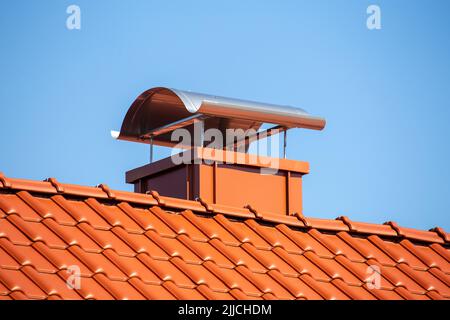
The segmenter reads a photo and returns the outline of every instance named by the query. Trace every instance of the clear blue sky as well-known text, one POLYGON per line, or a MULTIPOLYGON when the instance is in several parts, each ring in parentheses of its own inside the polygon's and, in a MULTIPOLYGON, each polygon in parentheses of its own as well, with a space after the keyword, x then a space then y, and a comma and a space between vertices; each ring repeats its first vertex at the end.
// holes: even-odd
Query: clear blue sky
MULTIPOLYGON (((119 129, 125 112, 138 93, 155 86, 166 86, 226 96, 299 106, 328 119, 324 132, 297 130, 289 133, 288 158, 310 161, 312 171, 304 180, 304 211, 307 216, 333 218, 344 214, 354 220, 381 223, 392 219, 404 226, 427 229, 438 225, 450 231, 450 155, 448 139, 450 135, 450 1, 379 1, 352 0, 346 1, 113 1, 109 0, 33 1, 16 0, 2 3, 0 13, 0 170, 7 176, 40 180, 52 176, 63 182, 90 185, 105 183, 115 189, 132 190, 124 181, 124 172, 148 162, 148 147, 139 144, 115 141, 109 137, 109 129, 119 129), (366 9, 369 4, 378 4, 382 11, 382 30, 370 31, 366 28, 366 9), (81 7, 81 31, 66 29, 66 9, 71 3, 81 7)), ((168 149, 158 148, 155 155, 160 158, 169 154, 168 149)))

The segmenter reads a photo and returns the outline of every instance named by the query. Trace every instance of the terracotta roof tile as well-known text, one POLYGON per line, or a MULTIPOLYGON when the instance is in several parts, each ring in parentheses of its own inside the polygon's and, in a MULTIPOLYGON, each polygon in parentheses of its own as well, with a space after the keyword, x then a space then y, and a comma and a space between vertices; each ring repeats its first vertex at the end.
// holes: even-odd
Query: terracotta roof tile
MULTIPOLYGON (((92 277, 84 277, 84 276, 80 278, 80 287, 75 289, 74 289, 79 296, 84 299, 95 300, 106 300, 113 299, 113 296, 107 291, 92 277)), ((70 278, 71 274, 65 270, 60 270, 58 274, 62 280, 62 283, 65 284, 70 281, 69 276, 70 278)))
POLYGON ((78 201, 68 200, 60 195, 56 195, 51 198, 57 204, 71 216, 78 223, 82 222, 86 222, 96 229, 109 230, 111 227, 104 219, 93 210, 83 201, 78 201))
POLYGON ((106 257, 100 253, 93 253, 87 252, 77 246, 69 247, 69 251, 95 274, 99 274, 100 273, 106 275, 108 278, 119 281, 127 281, 127 276, 118 268, 106 257))
POLYGON ((112 249, 121 255, 130 256, 136 255, 135 253, 128 245, 112 232, 98 229, 95 229, 87 223, 79 223, 76 233, 82 235, 83 235, 84 244, 80 242, 79 246, 86 251, 99 253, 103 250, 108 249, 112 249))
POLYGON ((367 238, 387 255, 397 263, 405 263, 411 266, 411 267, 423 270, 426 270, 426 266, 423 263, 407 250, 399 244, 394 242, 381 240, 378 236, 374 235, 367 238))
POLYGON ((34 300, 37 298, 31 297, 29 297, 24 294, 20 291, 13 291, 15 292, 11 292, 9 296, 11 297, 11 300, 34 300))
POLYGON ((161 281, 157 275, 147 269, 145 265, 137 259, 117 255, 114 251, 109 249, 104 251, 104 255, 109 259, 129 278, 138 278, 145 283, 148 284, 160 285, 162 281, 161 281))
POLYGON ((348 231, 349 229, 347 225, 341 221, 337 220, 333 220, 307 217, 309 218, 304 218, 307 222, 307 226, 312 228, 323 229, 321 230, 341 231, 348 231))
POLYGON ((384 265, 395 266, 394 260, 390 258, 388 254, 385 253, 374 244, 367 238, 352 237, 347 233, 338 233, 338 237, 346 242, 350 246, 357 251, 366 259, 373 259, 384 265))
MULTIPOLYGON (((401 300, 406 299, 403 297, 399 294, 394 289, 390 290, 372 289, 368 289, 366 290, 371 290, 370 292, 376 297, 380 300, 401 300)), ((366 284, 365 287, 367 287, 366 284)))
POLYGON ((347 225, 350 231, 359 233, 364 234, 376 234, 384 236, 394 236, 398 235, 396 231, 389 225, 385 224, 381 225, 382 224, 377 224, 361 222, 356 222, 352 221, 346 217, 344 216, 336 218, 340 220, 347 225))
MULTIPOLYGON (((84 250, 89 252, 100 253, 102 248, 100 247, 80 229, 87 223, 83 223, 77 226, 63 226, 50 219, 45 219, 42 224, 46 226, 50 230, 67 244, 67 246, 73 246, 75 245, 80 247, 84 250)), ((51 247, 56 247, 56 245, 48 245, 51 247)), ((47 240, 45 237, 43 240, 45 243, 47 240)))
MULTIPOLYGON (((0 239, 0 247, 4 250, 4 254, 8 256, 16 261, 19 267, 29 266, 33 267, 40 272, 53 273, 57 272, 57 269, 46 259, 36 250, 31 246, 17 246, 13 244, 7 239, 3 238, 4 239, 0 239)), ((5 267, 12 267, 15 265, 8 265, 7 263, 2 265, 5 267)))
POLYGON ((445 273, 450 273, 450 266, 445 259, 428 247, 424 246, 417 246, 412 243, 406 239, 400 242, 402 246, 411 252, 415 256, 420 260, 429 268, 434 267, 438 268, 445 273))
POLYGON ((76 291, 69 288, 64 281, 62 281, 58 274, 43 273, 36 271, 33 267, 29 266, 25 266, 20 270, 25 274, 42 290, 44 291, 47 296, 56 295, 63 299, 71 299, 69 300, 81 299, 81 298, 76 291))
POLYGON ((238 266, 235 270, 245 279, 253 285, 254 290, 249 290, 245 291, 249 295, 256 296, 260 296, 265 293, 272 292, 272 287, 269 285, 275 281, 272 278, 266 274, 257 273, 253 272, 244 266, 238 266))
POLYGON ((128 203, 124 202, 118 203, 118 207, 134 221, 140 228, 141 229, 145 231, 152 230, 156 230, 158 227, 158 225, 155 225, 155 219, 150 218, 152 217, 152 216, 149 211, 143 209, 139 209, 131 207, 128 203))
POLYGON ((114 190, 115 196, 116 196, 116 200, 121 201, 125 203, 132 202, 130 203, 145 205, 158 205, 158 203, 156 199, 152 196, 147 194, 135 193, 124 191, 114 190))
MULTIPOLYGON (((0 244, 0 268, 11 269, 19 270, 21 266, 22 265, 7 252, 9 251, 5 251, 0 244)), ((0 240, 4 240, 4 237, 3 239, 0 240)))
POLYGON ((437 244, 431 244, 429 247, 433 249, 434 251, 440 255, 449 262, 450 262, 450 250, 447 246, 447 249, 442 246, 441 246, 437 244))
POLYGON ((446 287, 450 287, 450 275, 443 273, 440 269, 432 267, 427 271, 432 274, 436 278, 438 279, 446 285, 448 286, 446 287))
MULTIPOLYGON (((20 230, 21 233, 32 241, 25 244, 30 246, 31 242, 36 242, 40 241, 46 244, 50 247, 63 249, 67 248, 67 244, 47 227, 44 223, 34 222, 25 221, 20 217, 16 215, 11 215, 6 218, 10 222, 16 227, 16 230, 20 230)), ((14 242, 14 240, 11 241, 14 242)))
POLYGON ((173 297, 173 299, 185 300, 189 299, 190 295, 186 293, 188 292, 191 293, 195 293, 195 288, 189 288, 179 287, 176 285, 171 281, 167 281, 162 283, 162 287, 168 291, 173 297))
POLYGON ((22 219, 29 221, 33 221, 38 222, 42 220, 38 213, 36 212, 25 203, 15 194, 0 194, 0 208, 6 215, 16 214, 22 217, 22 219))
MULTIPOLYGON (((205 298, 211 300, 235 300, 234 296, 229 292, 224 293, 222 292, 214 292, 211 290, 205 285, 202 285, 197 287, 197 291, 201 293, 204 297, 205 298)), ((242 299, 244 299, 249 298, 243 294, 241 291, 242 299)), ((238 290, 234 290, 239 292, 241 292, 238 290)))
POLYGON ((446 284, 441 280, 431 274, 433 273, 415 270, 411 268, 405 264, 401 264, 397 267, 401 270, 427 291, 437 290, 440 295, 450 296, 450 289, 447 284, 446 284))
POLYGON ((232 290, 237 288, 248 295, 257 296, 261 294, 258 289, 252 281, 251 278, 245 276, 250 272, 247 268, 241 267, 233 268, 235 269, 221 268, 217 267, 213 262, 208 262, 204 264, 207 269, 211 271, 214 275, 218 276, 227 287, 232 290))
POLYGON ((107 277, 103 274, 95 274, 94 278, 104 289, 116 299, 123 300, 141 300, 145 298, 140 292, 129 283, 125 281, 118 281, 112 280, 107 277))
POLYGON ((123 228, 119 227, 115 227, 110 230, 132 250, 133 254, 145 253, 155 259, 159 259, 168 260, 169 256, 164 250, 152 241, 144 234, 137 234, 127 233, 123 228))
POLYGON ((248 207, 244 208, 240 208, 219 204, 207 204, 200 199, 200 203, 205 206, 205 209, 215 214, 222 214, 230 216, 237 218, 254 218, 255 214, 250 211, 248 207))
MULTIPOLYGON (((108 195, 100 188, 83 186, 70 184, 64 184, 64 193, 73 196, 78 196, 84 198, 84 199, 92 197, 94 198, 107 199, 108 195)), ((55 190, 56 192, 56 187, 55 190)))
POLYGON ((183 210, 192 210, 198 212, 206 212, 205 208, 201 203, 188 200, 159 196, 160 205, 170 209, 183 210))
MULTIPOLYGON (((316 282, 315 285, 315 290, 317 290, 321 294, 324 299, 329 300, 348 300, 351 298, 347 295, 334 284, 331 282, 316 282)), ((309 277, 303 277, 307 281, 313 281, 310 279, 307 278, 309 277)), ((312 286, 312 283, 308 283, 308 285, 312 286)))
MULTIPOLYGON (((172 300, 176 297, 172 294, 163 285, 159 284, 158 285, 145 283, 138 278, 131 278, 128 282, 142 295, 147 299, 158 300, 172 300)), ((177 290, 181 290, 179 287, 177 290)))
POLYGON ((0 282, 11 292, 16 291, 20 291, 29 298, 34 299, 45 299, 48 295, 37 285, 21 270, 15 270, 5 269, 1 268, 0 271, 0 282))
POLYGON ((269 243, 273 247, 279 247, 286 251, 290 253, 300 254, 304 251, 291 240, 276 228, 273 228, 273 226, 266 226, 258 224, 252 224, 256 227, 254 231, 258 233, 260 232, 269 243))
POLYGON ((292 241, 300 248, 305 252, 312 251, 318 255, 322 257, 333 258, 334 256, 330 250, 328 249, 313 237, 304 230, 297 232, 291 229, 285 225, 278 225, 276 228, 278 229, 292 241))
POLYGON ((392 222, 381 225, 354 222, 345 217, 332 220, 293 216, 279 217, 252 209, 224 207, 206 203, 162 197, 155 193, 148 195, 111 190, 107 186, 85 187, 60 183, 54 179, 43 182, 0 177, 0 299, 369 299, 450 299, 450 254, 448 234, 440 228, 424 231, 401 227, 392 222), (370 289, 367 284, 374 266, 380 267, 381 285, 380 289, 370 289), (71 289, 67 284, 74 266, 80 269, 80 287, 71 289))
POLYGON ((156 231, 163 236, 168 237, 175 238, 177 234, 170 227, 157 217, 152 210, 146 210, 142 213, 146 216, 145 218, 148 222, 147 227, 143 229, 148 231, 148 232, 152 231, 156 231))
POLYGON ((381 273, 396 287, 402 287, 406 289, 410 292, 413 292, 419 294, 425 294, 426 290, 416 281, 407 274, 403 272, 400 268, 392 267, 381 267, 381 273))
POLYGON ((297 278, 290 278, 288 279, 290 283, 291 293, 292 294, 298 299, 299 298, 303 298, 309 300, 320 300, 324 299, 319 295, 321 294, 318 293, 303 280, 299 277, 295 277, 297 278))
POLYGON ((173 264, 181 271, 191 279, 191 281, 198 285, 204 284, 208 286, 211 290, 224 292, 228 291, 226 286, 221 279, 217 277, 206 268, 203 265, 191 264, 186 263, 185 261, 178 257, 174 257, 176 258, 171 259, 171 263, 173 264))
POLYGON ((290 254, 281 250, 277 249, 276 253, 291 266, 295 269, 298 274, 307 274, 317 280, 326 281, 330 280, 329 276, 310 260, 304 255, 290 254))
POLYGON ((194 240, 206 242, 208 240, 207 236, 187 220, 180 214, 173 213, 168 215, 167 212, 158 207, 152 207, 150 210, 162 221, 178 235, 184 234, 188 236, 194 240))
POLYGON ((260 236, 258 235, 242 222, 235 222, 230 220, 222 215, 216 215, 214 218, 217 222, 237 239, 242 243, 250 243, 254 246, 261 249, 270 250, 271 248, 270 244, 266 241, 260 236))
POLYGON ((0 296, 2 296, 6 295, 10 292, 1 282, 0 284, 0 296))
POLYGON ((445 232, 442 228, 438 227, 436 227, 430 230, 434 232, 444 240, 444 242, 450 242, 450 233, 445 232))
POLYGON ((101 204, 95 199, 90 198, 85 201, 94 211, 112 226, 119 226, 123 228, 128 232, 133 233, 142 233, 142 228, 137 225, 130 217, 117 206, 103 205, 101 204))
POLYGON ((362 285, 368 282, 370 278, 371 274, 367 272, 367 271, 369 267, 367 263, 365 261, 364 263, 356 262, 350 260, 341 254, 340 256, 336 256, 335 260, 344 268, 347 270, 358 279, 360 283, 356 284, 358 285, 362 285))
POLYGON ((201 262, 200 258, 196 255, 189 249, 184 247, 180 241, 176 238, 171 238, 163 237, 153 231, 150 231, 145 234, 151 241, 165 252, 168 256, 173 257, 181 257, 185 261, 196 264, 200 264, 201 262))
POLYGON ((219 266, 223 267, 232 268, 236 265, 231 262, 228 258, 216 249, 208 242, 204 242, 194 241, 190 238, 185 235, 182 235, 178 237, 179 242, 180 241, 199 258, 200 258, 199 263, 206 261, 212 261, 219 266))
POLYGON ((4 185, 5 190, 6 189, 21 190, 37 192, 42 193, 47 193, 51 194, 55 192, 56 192, 56 190, 53 185, 49 182, 45 182, 32 180, 20 179, 15 179, 5 178, 7 183, 7 185, 4 185))
POLYGON ((170 281, 181 287, 187 287, 191 288, 195 287, 194 282, 184 273, 179 269, 170 261, 159 260, 155 260, 151 258, 146 254, 139 254, 137 257, 146 267, 158 276, 161 280, 166 282, 170 281))
POLYGON ((219 251, 224 255, 236 266, 243 265, 255 272, 263 273, 266 272, 266 268, 256 259, 249 254, 248 252, 237 246, 232 246, 223 244, 220 240, 214 239, 210 243, 219 251))
POLYGON ((240 245, 240 241, 229 232, 222 226, 212 217, 203 217, 201 218, 190 211, 181 212, 185 218, 191 223, 199 229, 210 239, 218 239, 222 242, 229 245, 238 246, 240 245))
POLYGON ((371 293, 371 290, 367 290, 365 287, 361 286, 356 286, 347 284, 347 283, 340 279, 334 279, 332 282, 333 284, 349 297, 354 300, 376 300, 376 299, 375 295, 371 293))
POLYGON ((399 236, 411 238, 421 241, 434 242, 443 243, 444 241, 437 233, 433 232, 426 231, 413 229, 409 228, 401 227, 391 222, 388 222, 398 234, 399 236))
POLYGON ((293 288, 293 284, 280 273, 275 270, 271 270, 266 274, 254 273, 253 276, 261 285, 262 291, 266 293, 270 292, 276 297, 283 299, 293 299, 294 295, 289 292, 289 289, 293 288))
POLYGON ((56 249, 50 248, 41 242, 37 242, 32 245, 38 252, 58 270, 62 270, 66 271, 69 267, 73 266, 77 266, 80 270, 80 275, 83 277, 91 277, 95 273, 89 269, 86 265, 82 263, 80 259, 79 259, 68 250, 60 249, 56 249))
MULTIPOLYGON (((44 198, 37 198, 33 197, 30 193, 25 191, 21 192, 16 193, 24 203, 25 202, 31 208, 43 219, 50 218, 54 220, 59 224, 64 225, 69 225, 73 226, 77 223, 74 219, 50 199, 44 198)), ((23 217, 26 221, 26 217, 19 213, 23 217)))
POLYGON ((312 252, 307 252, 303 255, 310 261, 322 271, 331 279, 340 279, 350 284, 355 285, 361 285, 357 278, 340 265, 336 260, 332 259, 322 259, 312 252))
POLYGON ((334 234, 323 234, 316 230, 313 230, 317 232, 315 238, 322 244, 326 247, 335 255, 342 255, 348 258, 349 260, 357 262, 364 262, 366 259, 358 251, 341 239, 334 234))
POLYGON ((241 247, 255 259, 265 267, 265 269, 272 270, 279 270, 282 274, 291 276, 295 277, 298 276, 298 272, 285 261, 283 260, 272 251, 268 250, 268 251, 255 248, 255 247, 245 242, 241 247))

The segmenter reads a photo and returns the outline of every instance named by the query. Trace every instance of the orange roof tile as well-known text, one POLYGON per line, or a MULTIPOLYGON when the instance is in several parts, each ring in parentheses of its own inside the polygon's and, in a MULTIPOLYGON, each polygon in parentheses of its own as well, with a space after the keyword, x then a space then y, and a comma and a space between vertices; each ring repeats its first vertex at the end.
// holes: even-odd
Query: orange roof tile
POLYGON ((8 178, 0 174, 0 300, 9 299, 450 299, 450 235, 440 228, 424 231, 400 227, 392 221, 382 225, 354 222, 345 217, 330 220, 295 216, 275 216, 260 214, 253 209, 233 208, 160 196, 154 192, 148 195, 111 190, 105 185, 90 187, 62 184, 52 178, 42 182, 8 178), (381 270, 380 289, 370 289, 368 269, 375 266, 381 270), (80 287, 71 288, 67 284, 71 275, 67 270, 76 265, 80 271, 80 287))

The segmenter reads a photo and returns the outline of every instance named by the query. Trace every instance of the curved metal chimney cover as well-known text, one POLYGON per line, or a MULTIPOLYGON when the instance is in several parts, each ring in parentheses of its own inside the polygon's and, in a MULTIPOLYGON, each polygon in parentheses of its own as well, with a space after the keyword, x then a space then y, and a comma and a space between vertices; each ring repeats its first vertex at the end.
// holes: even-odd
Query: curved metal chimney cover
MULTIPOLYGON (((325 125, 325 119, 311 115, 301 108, 250 101, 217 96, 163 87, 155 87, 144 92, 133 102, 124 119, 118 139, 148 143, 148 134, 156 129, 178 123, 184 124, 183 120, 197 115, 205 118, 205 129, 212 127, 223 130, 229 128, 240 128, 245 130, 251 128, 258 129, 262 123, 271 123, 288 128, 304 128, 316 130, 322 130, 325 125)), ((155 138, 155 144, 170 146, 175 145, 170 140, 170 131, 155 138)))

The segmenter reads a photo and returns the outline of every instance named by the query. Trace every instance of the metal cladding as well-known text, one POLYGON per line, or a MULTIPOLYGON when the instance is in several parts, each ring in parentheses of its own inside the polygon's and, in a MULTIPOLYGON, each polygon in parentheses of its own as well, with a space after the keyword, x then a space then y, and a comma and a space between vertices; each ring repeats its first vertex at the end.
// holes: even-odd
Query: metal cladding
POLYGON ((178 128, 184 128, 194 135, 194 123, 203 121, 205 130, 212 128, 218 129, 225 135, 226 129, 241 129, 246 130, 251 129, 258 130, 263 123, 272 123, 285 130, 292 128, 304 128, 318 130, 324 129, 325 119, 313 116, 299 108, 228 98, 161 87, 157 87, 148 90, 143 93, 133 102, 124 119, 118 139, 145 143, 149 143, 152 137, 154 144, 169 146, 173 146, 178 143, 171 141, 171 132, 178 128))

